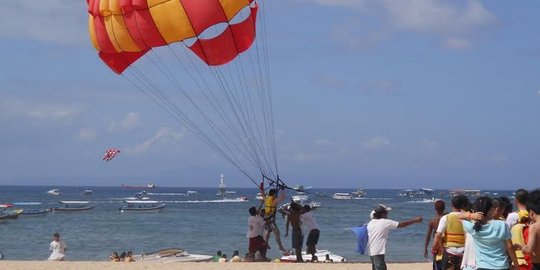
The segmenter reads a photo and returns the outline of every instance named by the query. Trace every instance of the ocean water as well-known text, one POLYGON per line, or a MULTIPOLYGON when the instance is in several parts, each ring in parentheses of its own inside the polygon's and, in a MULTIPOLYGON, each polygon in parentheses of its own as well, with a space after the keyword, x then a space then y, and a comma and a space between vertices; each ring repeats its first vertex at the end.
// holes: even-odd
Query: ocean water
MULTIPOLYGON (((214 255, 219 249, 230 257, 235 249, 246 254, 248 242, 246 238, 248 210, 251 206, 259 206, 260 202, 254 198, 257 192, 255 188, 229 188, 237 192, 236 196, 245 196, 251 199, 245 202, 231 202, 217 201, 217 188, 160 188, 149 191, 151 199, 165 202, 167 206, 160 213, 122 213, 118 211, 126 197, 131 197, 137 190, 113 187, 0 186, 0 202, 43 202, 42 208, 55 205, 59 200, 88 200, 97 206, 93 210, 71 213, 50 213, 44 216, 21 216, 17 219, 0 223, 0 250, 8 260, 46 260, 49 254, 48 248, 54 232, 59 232, 68 246, 67 260, 106 260, 113 251, 149 252, 170 247, 180 247, 191 253, 214 255), (52 188, 59 188, 63 195, 53 196, 45 193, 52 188), (195 189, 200 195, 187 197, 179 194, 195 189), (84 196, 80 193, 89 187, 95 193, 91 196, 84 196)), ((308 194, 313 201, 321 202, 322 206, 313 212, 321 231, 318 249, 327 249, 338 255, 344 256, 348 261, 369 261, 369 257, 355 252, 356 238, 349 228, 369 222, 369 212, 380 202, 393 207, 389 218, 399 221, 422 215, 425 222, 391 232, 387 249, 387 260, 395 262, 425 261, 423 254, 424 239, 428 221, 434 216, 433 203, 427 200, 402 198, 398 196, 399 190, 366 190, 366 197, 358 200, 334 200, 329 197, 335 192, 352 192, 352 189, 311 189, 308 194)), ((277 221, 282 233, 284 246, 290 248, 292 239, 283 237, 285 229, 285 221, 279 214, 277 221)), ((269 257, 278 258, 277 244, 272 236, 269 242, 272 248, 269 252, 269 257)), ((450 209, 447 191, 436 191, 435 198, 444 199, 450 209)), ((511 191, 496 191, 499 196, 512 196, 511 191)), ((287 191, 287 195, 294 195, 293 191, 287 191)))

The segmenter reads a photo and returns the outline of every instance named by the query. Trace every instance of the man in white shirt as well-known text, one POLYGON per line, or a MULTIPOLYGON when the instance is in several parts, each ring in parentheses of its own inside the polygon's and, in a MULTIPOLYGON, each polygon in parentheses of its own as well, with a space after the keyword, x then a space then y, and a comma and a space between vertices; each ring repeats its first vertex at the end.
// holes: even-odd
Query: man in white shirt
POLYGON ((262 260, 267 260, 266 255, 267 250, 268 246, 266 242, 263 238, 265 221, 259 214, 255 207, 251 207, 249 210, 250 216, 248 219, 248 228, 247 237, 249 240, 249 247, 248 245, 249 256, 245 259, 255 261, 255 252, 259 251, 262 260))
POLYGON ((389 211, 392 209, 380 203, 373 211, 372 220, 367 224, 368 238, 368 246, 373 270, 388 270, 385 261, 386 245, 388 237, 389 231, 394 229, 406 227, 413 224, 422 222, 422 217, 418 217, 409 220, 398 222, 393 220, 387 219, 389 211))
POLYGON ((518 223, 518 212, 521 212, 520 211, 524 213, 527 211, 526 204, 528 193, 528 191, 524 189, 517 189, 515 193, 515 197, 514 201, 517 208, 517 211, 509 214, 506 219, 506 222, 510 228, 516 224, 518 223))
POLYGON ((320 233, 318 225, 311 211, 311 207, 308 205, 303 206, 304 212, 300 217, 300 220, 302 224, 307 230, 309 232, 306 243, 307 249, 306 253, 312 255, 311 261, 314 262, 318 260, 317 256, 315 256, 316 250, 316 245, 317 245, 320 233))

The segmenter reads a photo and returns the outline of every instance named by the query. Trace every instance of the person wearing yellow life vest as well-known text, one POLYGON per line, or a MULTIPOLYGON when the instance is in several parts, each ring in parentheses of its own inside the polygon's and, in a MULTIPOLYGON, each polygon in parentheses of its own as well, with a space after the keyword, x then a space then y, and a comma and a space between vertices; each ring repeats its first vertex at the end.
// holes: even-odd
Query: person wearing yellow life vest
MULTIPOLYGON (((529 215, 527 210, 520 210, 517 212, 518 218, 517 223, 511 227, 511 232, 512 236, 511 240, 514 245, 526 245, 528 241, 529 225, 529 215)), ((520 270, 528 270, 532 269, 532 265, 530 255, 525 253, 522 250, 518 249, 515 251, 519 264, 520 270)))
POLYGON ((463 195, 459 195, 452 198, 452 212, 444 216, 440 220, 436 231, 433 251, 435 254, 442 251, 443 255, 443 258, 441 266, 445 270, 449 269, 456 270, 460 269, 462 259, 465 248, 465 233, 463 229, 463 226, 459 218, 459 215, 466 206, 470 204, 468 198, 463 195), (443 239, 443 234, 444 236, 444 242, 443 239))
POLYGON ((523 251, 523 253, 531 255, 532 270, 540 270, 540 189, 536 189, 528 194, 526 205, 530 220, 530 224, 528 230, 528 235, 527 239, 526 244, 514 245, 514 247, 523 251))
POLYGON ((265 194, 264 189, 261 184, 260 192, 263 198, 264 208, 264 218, 266 222, 266 231, 265 240, 267 244, 271 234, 273 231, 275 238, 276 242, 280 250, 284 252, 288 252, 283 246, 281 241, 279 228, 276 224, 275 218, 277 207, 285 198, 285 192, 283 191, 278 193, 277 189, 270 189, 268 195, 265 194))

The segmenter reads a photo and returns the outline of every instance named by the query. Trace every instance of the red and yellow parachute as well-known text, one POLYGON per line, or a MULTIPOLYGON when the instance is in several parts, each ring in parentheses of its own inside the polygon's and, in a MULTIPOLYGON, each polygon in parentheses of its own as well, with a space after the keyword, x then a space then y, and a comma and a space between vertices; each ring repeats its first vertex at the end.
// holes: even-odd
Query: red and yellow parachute
POLYGON ((89 32, 93 46, 98 50, 100 58, 114 71, 120 74, 129 66, 152 48, 190 39, 196 39, 189 47, 196 55, 209 65, 215 66, 226 64, 250 47, 255 38, 255 26, 257 6, 252 0, 87 0, 89 16, 89 32), (207 39, 201 38, 201 33, 218 24, 228 24, 223 32, 214 37, 207 39), (238 23, 232 23, 234 17, 243 9, 249 7, 250 11, 246 19, 238 23))

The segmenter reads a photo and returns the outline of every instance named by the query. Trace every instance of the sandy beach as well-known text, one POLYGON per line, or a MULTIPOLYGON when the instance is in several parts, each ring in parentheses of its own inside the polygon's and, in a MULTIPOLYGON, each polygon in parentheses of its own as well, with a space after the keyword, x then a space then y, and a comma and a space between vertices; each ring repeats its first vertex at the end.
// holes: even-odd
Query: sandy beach
MULTIPOLYGON (((0 261, 0 269, 19 270, 37 269, 44 270, 89 270, 93 269, 108 270, 121 270, 125 269, 136 270, 170 270, 175 269, 198 270, 250 270, 255 268, 258 270, 298 270, 302 269, 319 270, 371 270, 371 264, 365 263, 342 263, 328 264, 324 263, 314 264, 274 263, 167 263, 119 263, 103 262, 75 261, 58 262, 36 261, 0 261)), ((388 269, 401 270, 414 270, 431 269, 431 264, 427 263, 398 263, 388 265, 388 269)))

